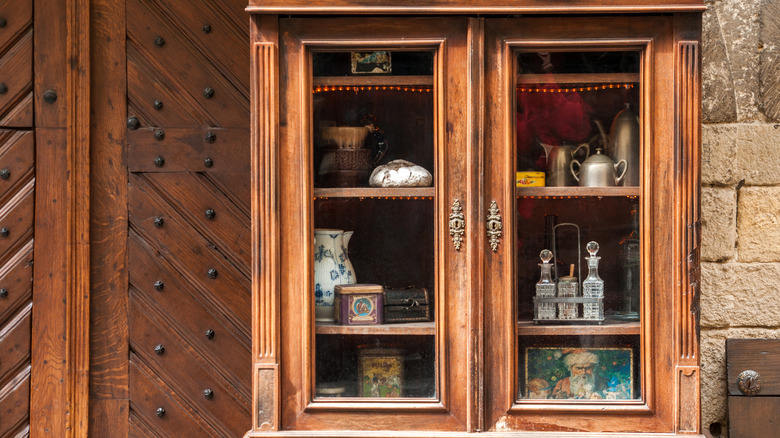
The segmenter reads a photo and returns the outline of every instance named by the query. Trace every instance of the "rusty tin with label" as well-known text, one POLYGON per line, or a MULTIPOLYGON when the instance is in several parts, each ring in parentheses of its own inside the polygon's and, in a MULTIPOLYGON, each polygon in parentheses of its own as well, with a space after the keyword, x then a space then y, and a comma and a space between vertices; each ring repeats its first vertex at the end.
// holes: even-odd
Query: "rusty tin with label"
POLYGON ((335 299, 334 303, 335 311, 336 323, 342 325, 371 325, 383 323, 383 286, 375 284, 345 284, 335 286, 335 299))

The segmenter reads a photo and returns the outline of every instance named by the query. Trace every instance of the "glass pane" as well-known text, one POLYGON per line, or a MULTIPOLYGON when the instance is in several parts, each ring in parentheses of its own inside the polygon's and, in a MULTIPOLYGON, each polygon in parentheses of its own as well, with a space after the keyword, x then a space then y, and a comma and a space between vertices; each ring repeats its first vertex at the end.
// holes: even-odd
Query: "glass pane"
POLYGON ((315 298, 315 398, 349 397, 374 398, 381 401, 390 398, 431 398, 436 396, 436 345, 433 306, 435 295, 435 247, 434 136, 433 52, 385 51, 365 51, 355 52, 317 52, 313 54, 312 165, 314 188, 314 258, 315 280, 312 292, 315 298))
POLYGON ((593 51, 571 52, 519 52, 517 56, 517 171, 515 182, 517 189, 518 258, 517 263, 519 381, 518 399, 551 399, 573 401, 623 400, 640 399, 640 316, 641 292, 640 227, 642 171, 640 87, 640 53, 635 51, 593 51))

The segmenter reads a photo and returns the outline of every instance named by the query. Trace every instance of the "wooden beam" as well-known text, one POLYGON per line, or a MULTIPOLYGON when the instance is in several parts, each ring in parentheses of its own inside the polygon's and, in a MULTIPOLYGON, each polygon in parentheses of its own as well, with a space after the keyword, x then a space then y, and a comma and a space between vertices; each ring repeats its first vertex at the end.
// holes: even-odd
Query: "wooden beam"
POLYGON ((35 57, 36 150, 38 182, 36 196, 35 237, 36 268, 34 273, 33 340, 32 353, 30 431, 31 436, 81 437, 87 435, 88 415, 89 331, 89 22, 89 0, 68 0, 62 3, 36 0, 34 21, 35 57))

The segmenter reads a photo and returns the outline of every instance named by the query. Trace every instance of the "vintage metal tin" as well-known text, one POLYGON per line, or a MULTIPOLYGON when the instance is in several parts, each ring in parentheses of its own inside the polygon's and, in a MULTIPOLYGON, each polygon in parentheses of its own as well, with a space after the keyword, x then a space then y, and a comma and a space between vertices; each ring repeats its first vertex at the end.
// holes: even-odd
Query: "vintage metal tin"
POLYGON ((369 347, 359 348, 358 357, 358 397, 401 397, 402 393, 404 376, 403 351, 397 348, 369 347))
POLYGON ((370 325, 383 323, 383 286, 375 284, 346 284, 335 286, 335 298, 334 302, 336 323, 342 325, 370 325))
POLYGON ((516 172, 516 187, 545 187, 545 173, 536 171, 523 171, 521 172, 516 172))

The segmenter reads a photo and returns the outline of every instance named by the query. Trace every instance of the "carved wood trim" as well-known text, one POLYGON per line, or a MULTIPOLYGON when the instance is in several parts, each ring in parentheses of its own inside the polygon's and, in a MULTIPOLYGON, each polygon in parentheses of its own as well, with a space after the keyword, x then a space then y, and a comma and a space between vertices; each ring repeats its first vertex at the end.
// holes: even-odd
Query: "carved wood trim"
POLYGON ((278 430, 278 423, 275 419, 278 417, 279 407, 276 402, 278 400, 279 384, 278 366, 274 365, 261 365, 256 367, 254 377, 257 381, 255 402, 256 404, 255 414, 256 430, 263 431, 273 431, 278 430))
POLYGON ((69 371, 68 386, 68 400, 72 410, 68 418, 68 435, 74 437, 87 436, 89 407, 89 386, 90 256, 89 235, 90 213, 90 62, 90 0, 69 0, 67 7, 68 36, 67 59, 76 61, 70 62, 67 77, 67 116, 68 168, 70 176, 69 232, 68 239, 70 243, 68 296, 69 300, 67 335, 69 341, 68 356, 69 371))
POLYGON ((677 417, 677 432, 693 434, 699 433, 700 416, 700 370, 698 366, 682 366, 677 368, 677 398, 678 402, 677 417))
POLYGON ((642 13, 665 12, 703 12, 706 8, 699 0, 668 0, 627 4, 614 0, 573 5, 563 0, 527 1, 509 5, 504 2, 491 0, 473 1, 465 5, 459 0, 402 2, 392 5, 378 5, 373 1, 366 0, 354 1, 339 0, 327 2, 315 2, 303 0, 250 0, 246 11, 253 13, 296 14, 369 14, 375 15, 384 14, 453 14, 474 13, 485 14, 594 13, 642 13))
POLYGON ((253 430, 258 431, 274 431, 279 429, 279 349, 280 341, 279 324, 280 308, 279 267, 280 263, 279 246, 279 220, 277 176, 278 160, 278 68, 277 23, 275 17, 260 17, 252 21, 252 37, 255 41, 252 52, 252 132, 251 136, 252 186, 252 231, 253 355, 256 369, 253 375, 253 430))
MULTIPOLYGON (((256 147, 253 152, 257 177, 253 178, 253 184, 258 185, 256 196, 258 214, 252 214, 253 219, 266 218, 262 223, 252 223, 260 233, 260 239, 255 246, 259 251, 259 260, 267 267, 276 266, 276 247, 273 242, 278 233, 278 221, 272 216, 276 209, 276 186, 272 176, 275 174, 277 137, 276 126, 276 99, 274 95, 276 76, 276 46, 271 43, 255 43, 254 59, 255 77, 260 78, 253 91, 256 126, 253 136, 256 147)), ((259 265, 260 283, 258 290, 257 311, 255 320, 258 325, 256 358, 264 362, 276 361, 278 340, 277 331, 279 307, 277 280, 272 269, 263 269, 259 265)))
POLYGON ((681 183, 682 219, 685 232, 683 252, 684 260, 681 277, 683 279, 679 306, 680 330, 680 352, 681 365, 698 365, 698 327, 699 317, 700 263, 699 259, 701 222, 700 217, 700 173, 699 169, 700 157, 700 66, 699 43, 695 41, 678 41, 676 55, 677 113, 677 132, 680 155, 681 183))

